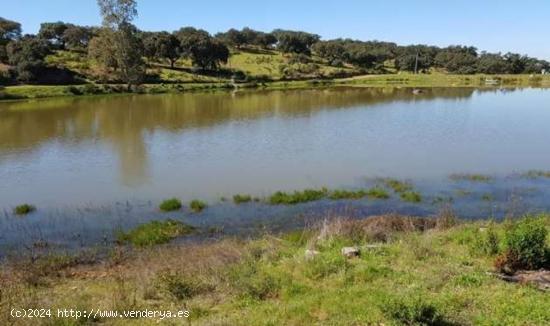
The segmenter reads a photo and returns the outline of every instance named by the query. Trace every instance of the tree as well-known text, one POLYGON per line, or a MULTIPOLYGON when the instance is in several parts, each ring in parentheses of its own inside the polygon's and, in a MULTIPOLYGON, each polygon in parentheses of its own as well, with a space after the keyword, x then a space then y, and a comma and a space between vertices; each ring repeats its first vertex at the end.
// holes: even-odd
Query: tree
POLYGON ((298 31, 291 31, 276 29, 272 33, 278 39, 278 48, 282 51, 286 53, 302 53, 308 55, 311 53, 310 50, 311 46, 320 40, 320 36, 319 35, 298 31))
POLYGON ((201 67, 203 69, 209 69, 214 70, 218 68, 220 63, 227 63, 230 53, 228 48, 220 41, 211 37, 209 33, 203 30, 192 28, 194 27, 185 27, 176 32, 175 36, 179 39, 183 56, 191 59, 194 65, 201 67))
POLYGON ((118 65, 115 48, 114 49, 113 45, 115 41, 114 32, 109 29, 104 28, 99 31, 98 35, 92 38, 89 43, 88 48, 88 56, 97 61, 101 65, 106 68, 116 70, 118 69, 118 65))
POLYGON ((255 40, 255 45, 257 45, 261 47, 262 48, 266 49, 272 46, 277 43, 277 39, 273 34, 269 33, 260 32, 257 36, 255 40))
POLYGON ((103 18, 103 25, 113 29, 117 29, 122 26, 131 22, 137 15, 137 2, 134 0, 97 0, 98 5, 100 9, 100 13, 103 18))
POLYGON ((495 54, 483 52, 479 57, 477 64, 477 72, 481 73, 490 74, 498 74, 507 73, 509 70, 509 66, 500 53, 495 54))
POLYGON ((175 63, 181 55, 180 42, 176 36, 167 32, 152 32, 147 33, 142 33, 142 37, 144 49, 144 54, 149 60, 160 59, 167 59, 170 63, 171 68, 173 68, 175 63))
POLYGON ((224 33, 220 33, 216 34, 216 38, 220 39, 220 40, 229 45, 232 46, 239 48, 243 45, 247 44, 247 40, 245 36, 242 32, 235 29, 231 29, 224 33))
POLYGON ((63 42, 71 49, 83 50, 86 49, 90 41, 93 36, 93 32, 91 28, 87 27, 69 24, 64 32, 63 31, 62 38, 63 42))
POLYGON ((7 62, 8 59, 6 49, 6 45, 11 41, 19 39, 21 35, 21 27, 20 23, 13 21, 0 17, 0 62, 7 62))
POLYGON ((64 32, 68 29, 68 24, 58 21, 60 22, 52 22, 42 23, 39 30, 38 37, 60 46, 61 50, 65 48, 65 41, 63 37, 64 32))
POLYGON ((132 85, 139 85, 143 80, 145 76, 145 65, 142 59, 143 49, 143 45, 140 38, 139 39, 137 28, 129 23, 121 24, 114 35, 115 44, 114 42, 116 63, 119 68, 119 77, 126 82, 128 88, 130 91, 132 85))
POLYGON ((15 66, 15 70, 17 74, 17 79, 23 82, 30 82, 35 80, 45 66, 44 59, 51 52, 48 44, 45 40, 29 36, 18 40, 10 42, 7 46, 7 53, 9 61, 9 64, 15 66))
POLYGON ((98 48, 101 51, 106 51, 106 53, 100 53, 99 56, 105 59, 112 59, 110 55, 114 56, 114 60, 119 70, 119 77, 127 84, 129 91, 132 86, 141 83, 145 75, 145 64, 141 58, 143 51, 143 45, 138 35, 138 30, 130 23, 137 15, 137 4, 135 0, 97 0, 103 20, 103 24, 107 32, 104 39, 99 41, 99 43, 106 42, 111 38, 115 42, 110 45, 115 48, 113 53, 103 45, 98 48))

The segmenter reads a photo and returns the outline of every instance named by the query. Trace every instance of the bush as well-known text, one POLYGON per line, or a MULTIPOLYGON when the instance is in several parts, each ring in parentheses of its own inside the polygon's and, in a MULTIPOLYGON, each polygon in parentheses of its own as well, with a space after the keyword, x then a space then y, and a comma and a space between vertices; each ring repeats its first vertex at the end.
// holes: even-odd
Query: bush
POLYGON ((201 282, 189 277, 186 277, 180 273, 169 271, 165 271, 158 274, 156 279, 154 282, 155 287, 161 292, 178 301, 189 299, 203 291, 204 287, 201 282))
POLYGON ((234 203, 237 204, 243 203, 250 202, 252 199, 250 195, 246 195, 236 194, 238 195, 234 195, 233 198, 234 203))
POLYGON ((530 270, 542 268, 549 266, 548 256, 550 250, 546 243, 547 231, 544 221, 542 217, 526 217, 508 227, 505 236, 505 251, 503 255, 499 257, 495 263, 496 267, 501 271, 507 273, 512 273, 521 269, 526 269, 530 270))
POLYGON ((179 199, 173 198, 171 199, 169 199, 162 202, 159 207, 161 211, 167 212, 181 209, 182 205, 181 201, 179 199))
POLYGON ((443 315, 438 311, 436 307, 419 299, 413 300, 395 300, 387 301, 381 308, 381 309, 385 315, 402 325, 448 325, 443 315))
POLYGON ((166 243, 179 236, 191 233, 194 229, 193 227, 171 219, 164 221, 154 221, 140 225, 134 229, 126 233, 124 232, 119 232, 116 236, 118 242, 123 243, 128 242, 138 247, 143 247, 166 243))
POLYGON ((190 207, 192 211, 192 212, 196 213, 200 212, 207 207, 207 204, 205 202, 198 200, 194 200, 190 202, 190 207))
POLYGON ((36 209, 36 207, 32 205, 28 204, 22 204, 24 205, 19 205, 15 207, 14 212, 14 214, 19 215, 25 215, 34 212, 36 209))

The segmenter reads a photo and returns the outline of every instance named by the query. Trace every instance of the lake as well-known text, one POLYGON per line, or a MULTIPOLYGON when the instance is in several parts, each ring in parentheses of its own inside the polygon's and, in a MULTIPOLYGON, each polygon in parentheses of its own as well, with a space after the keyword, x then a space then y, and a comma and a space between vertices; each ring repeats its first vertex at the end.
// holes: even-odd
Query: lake
MULTIPOLYGON (((475 186, 479 193, 489 192, 508 202, 511 189, 520 189, 519 194, 534 193, 530 207, 548 208, 548 180, 527 180, 519 175, 530 170, 550 170, 550 90, 533 88, 513 89, 433 88, 416 95, 409 89, 334 88, 319 90, 256 91, 69 98, 0 103, 0 208, 4 209, 6 219, 12 219, 11 210, 17 203, 32 203, 49 216, 93 214, 116 216, 118 224, 126 224, 121 216, 132 215, 138 222, 151 215, 160 200, 176 196, 186 201, 199 198, 214 204, 239 192, 264 197, 278 190, 297 190, 314 187, 343 188, 361 187, 377 176, 409 180, 434 197, 452 194, 459 187, 475 186), (497 180, 489 185, 458 185, 447 178, 454 173, 475 173, 492 175, 497 180)), ((230 213, 231 207, 221 205, 213 218, 219 222, 231 215, 241 220, 262 212, 262 217, 274 214, 271 208, 243 209, 230 213)), ((466 215, 480 214, 476 207, 467 202, 463 206, 466 215)), ((286 208, 285 217, 295 213, 295 208, 286 208)), ((421 213, 432 208, 417 207, 421 213)))

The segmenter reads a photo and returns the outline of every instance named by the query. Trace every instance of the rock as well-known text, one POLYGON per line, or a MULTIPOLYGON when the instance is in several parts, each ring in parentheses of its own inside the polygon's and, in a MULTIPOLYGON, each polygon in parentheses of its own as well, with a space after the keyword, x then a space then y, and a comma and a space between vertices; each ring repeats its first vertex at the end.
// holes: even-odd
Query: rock
POLYGON ((309 250, 309 249, 305 251, 305 259, 307 260, 311 260, 315 258, 316 256, 320 254, 321 253, 315 250, 309 250))
POLYGON ((360 251, 359 248, 355 247, 343 247, 341 251, 342 255, 346 257, 347 258, 352 258, 357 257, 360 255, 360 251))

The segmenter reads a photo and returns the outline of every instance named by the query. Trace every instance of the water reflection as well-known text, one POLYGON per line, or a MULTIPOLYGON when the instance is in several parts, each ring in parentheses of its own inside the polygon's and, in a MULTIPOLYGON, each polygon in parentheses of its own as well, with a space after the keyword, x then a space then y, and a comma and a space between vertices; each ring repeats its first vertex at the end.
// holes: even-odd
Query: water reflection
MULTIPOLYGON (((460 116, 444 111, 437 111, 437 107, 468 108, 474 98, 490 93, 499 98, 498 105, 509 105, 502 90, 477 90, 470 88, 442 88, 426 89, 420 94, 413 94, 410 89, 387 88, 378 89, 340 88, 324 90, 315 90, 185 94, 76 98, 0 103, 0 176, 4 181, 0 189, 0 206, 30 199, 38 201, 59 203, 64 196, 70 203, 120 200, 134 196, 144 199, 154 194, 155 199, 172 193, 191 195, 216 195, 230 191, 264 191, 283 186, 283 181, 289 181, 289 187, 311 184, 343 183, 372 171, 385 172, 372 160, 385 158, 386 171, 409 173, 403 162, 395 162, 394 151, 410 152, 412 166, 424 164, 416 155, 426 149, 420 142, 428 142, 422 137, 438 136, 447 131, 451 134, 450 139, 434 140, 433 148, 456 145, 446 141, 457 141, 467 126, 469 110, 460 116), (428 128, 441 129, 428 136, 413 128, 429 122, 428 128), (383 106, 390 105, 387 111, 365 115, 362 110, 383 106), (413 109, 430 108, 430 112, 402 113, 402 107, 413 109), (391 133, 404 127, 408 132, 394 139, 391 133), (342 110, 346 115, 323 114, 342 110), (442 130, 448 125, 463 126, 442 130), (387 131, 379 126, 389 124, 387 131), (301 182, 291 182, 300 176, 301 182), (363 152, 354 154, 354 148, 363 152), (379 127, 376 134, 369 133, 379 127)), ((468 144, 457 144, 461 147, 460 155, 468 144)), ((476 100, 473 105, 483 105, 483 100, 476 100)))

